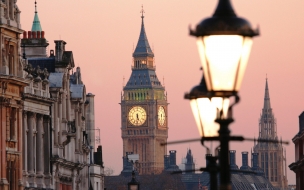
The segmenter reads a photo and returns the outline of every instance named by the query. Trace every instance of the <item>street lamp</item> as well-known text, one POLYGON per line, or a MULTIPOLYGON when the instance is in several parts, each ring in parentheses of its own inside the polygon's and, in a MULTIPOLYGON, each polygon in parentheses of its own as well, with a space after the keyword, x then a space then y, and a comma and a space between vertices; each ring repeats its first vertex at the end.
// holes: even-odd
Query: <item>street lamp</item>
POLYGON ((246 67, 252 44, 252 37, 258 35, 260 31, 252 29, 249 22, 236 16, 231 5, 230 0, 219 0, 219 2, 215 12, 211 18, 204 19, 196 26, 196 30, 190 30, 190 35, 197 37, 197 44, 200 57, 208 91, 226 92, 235 93, 239 90, 246 67))
POLYGON ((139 190, 139 182, 136 181, 134 169, 132 172, 132 178, 130 182, 128 184, 128 190, 139 190))
POLYGON ((202 142, 209 137, 214 137, 218 136, 218 138, 213 138, 220 141, 220 145, 221 149, 219 157, 220 171, 220 189, 231 190, 230 177, 230 171, 228 157, 230 135, 229 124, 233 122, 231 111, 233 105, 229 105, 229 98, 234 95, 237 104, 239 99, 237 94, 240 88, 241 84, 247 64, 252 44, 252 37, 259 35, 259 31, 252 29, 249 22, 242 18, 237 17, 229 0, 219 0, 218 5, 212 17, 205 19, 196 26, 196 30, 190 30, 190 35, 197 37, 197 44, 199 53, 201 60, 203 72, 203 78, 200 85, 192 89, 190 93, 185 95, 185 99, 190 99, 191 105, 197 125, 201 130, 202 142), (219 130, 217 125, 213 124, 214 119, 219 125, 219 130), (218 134, 214 131, 218 130, 218 134), (214 107, 207 107, 211 105, 214 107))
POLYGON ((194 87, 189 93, 185 95, 185 98, 190 100, 190 103, 193 114, 201 137, 213 137, 218 136, 219 125, 218 124, 214 122, 216 118, 217 109, 214 103, 211 99, 210 94, 207 89, 205 80, 203 75, 203 77, 199 85, 194 87))

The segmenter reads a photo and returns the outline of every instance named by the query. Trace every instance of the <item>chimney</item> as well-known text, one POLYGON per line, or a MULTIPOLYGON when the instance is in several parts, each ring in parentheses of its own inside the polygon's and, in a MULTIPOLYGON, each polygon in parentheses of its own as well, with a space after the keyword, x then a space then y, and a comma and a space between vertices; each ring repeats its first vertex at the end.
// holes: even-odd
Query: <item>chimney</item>
POLYGON ((170 155, 170 163, 171 167, 173 164, 175 167, 176 163, 176 151, 175 150, 171 150, 169 151, 170 155))
POLYGON ((39 40, 40 36, 40 31, 37 31, 37 37, 39 40))
POLYGON ((62 61, 62 56, 65 50, 65 48, 66 42, 62 40, 56 40, 54 41, 56 45, 55 47, 55 51, 56 61, 62 61))
POLYGON ((27 39, 27 32, 25 30, 23 33, 23 39, 27 39))
POLYGON ((230 164, 230 168, 232 169, 236 169, 234 170, 238 169, 238 166, 236 164, 236 158, 235 154, 236 156, 236 151, 234 150, 230 150, 229 152, 230 164))
POLYGON ((242 170, 251 170, 248 164, 248 152, 242 152, 242 166, 239 168, 242 170))
POLYGON ((166 169, 170 167, 170 156, 169 155, 165 155, 164 158, 164 168, 166 169))
POLYGON ((31 31, 28 31, 28 39, 31 39, 32 37, 32 35, 31 31))
POLYGON ((242 152, 242 166, 248 166, 248 152, 242 152))
POLYGON ((258 153, 252 153, 252 169, 254 169, 254 170, 258 168, 259 167, 258 162, 258 153))
POLYGON ((299 117, 299 130, 300 132, 304 130, 304 113, 303 111, 299 117))
POLYGON ((32 38, 35 39, 36 39, 36 31, 32 31, 32 38))
POLYGON ((45 37, 45 32, 43 31, 41 31, 41 38, 45 39, 43 38, 45 38, 44 35, 45 37))

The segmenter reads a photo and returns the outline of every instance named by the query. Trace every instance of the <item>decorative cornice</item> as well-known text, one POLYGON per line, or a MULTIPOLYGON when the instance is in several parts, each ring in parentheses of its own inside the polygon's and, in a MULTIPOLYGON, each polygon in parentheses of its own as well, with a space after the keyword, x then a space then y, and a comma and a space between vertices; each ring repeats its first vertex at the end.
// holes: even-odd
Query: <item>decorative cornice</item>
POLYGON ((57 100, 54 98, 50 98, 46 97, 33 94, 29 93, 23 93, 23 99, 30 98, 28 99, 33 99, 43 101, 49 103, 55 102, 57 100))
POLYGON ((79 163, 69 161, 65 159, 61 158, 57 155, 51 157, 51 162, 55 163, 53 164, 58 164, 58 165, 63 167, 65 168, 74 169, 81 170, 86 166, 88 165, 85 163, 81 163, 77 162, 79 163))

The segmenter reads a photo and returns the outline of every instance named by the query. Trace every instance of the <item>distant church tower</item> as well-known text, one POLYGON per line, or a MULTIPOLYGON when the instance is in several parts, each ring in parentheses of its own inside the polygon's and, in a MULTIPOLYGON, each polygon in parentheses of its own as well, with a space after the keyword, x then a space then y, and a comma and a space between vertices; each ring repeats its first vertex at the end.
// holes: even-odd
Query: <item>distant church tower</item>
MULTIPOLYGON (((121 128, 123 143, 123 156, 129 153, 139 154, 139 165, 138 170, 140 174, 144 174, 159 173, 163 171, 164 167, 164 156, 166 153, 166 146, 161 146, 160 143, 166 142, 168 137, 168 108, 167 97, 164 86, 161 83, 156 75, 154 61, 154 54, 151 49, 145 32, 143 10, 142 11, 142 21, 139 39, 133 55, 132 73, 126 85, 123 89, 123 93, 121 97, 121 128)), ((121 173, 126 173, 128 163, 124 160, 124 169, 121 173)))
POLYGON ((185 165, 185 169, 187 172, 185 173, 195 173, 195 164, 193 158, 193 156, 190 148, 189 150, 188 148, 187 152, 185 165))
MULTIPOLYGON (((262 169, 264 171, 265 177, 269 179, 273 186, 283 189, 287 189, 288 185, 287 181, 286 164, 286 153, 281 143, 276 143, 259 142, 254 144, 254 153, 258 153, 259 157, 259 165, 262 169)), ((259 122, 259 139, 278 140, 277 129, 277 125, 270 103, 270 99, 267 78, 266 83, 264 99, 264 107, 263 107, 259 122)))

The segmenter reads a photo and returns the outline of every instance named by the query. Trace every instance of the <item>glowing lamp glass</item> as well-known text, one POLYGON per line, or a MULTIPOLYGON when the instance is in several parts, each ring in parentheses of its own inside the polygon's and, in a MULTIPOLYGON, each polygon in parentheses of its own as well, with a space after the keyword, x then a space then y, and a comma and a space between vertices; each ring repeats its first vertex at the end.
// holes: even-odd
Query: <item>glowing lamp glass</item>
POLYGON ((138 190, 138 185, 136 184, 131 184, 133 185, 129 185, 129 189, 132 190, 138 190))
POLYGON ((221 110, 223 113, 221 117, 223 119, 225 118, 226 119, 228 118, 228 114, 229 106, 230 101, 229 98, 215 97, 214 96, 211 100, 211 103, 216 107, 217 111, 218 114, 221 110))
POLYGON ((219 124, 215 123, 217 107, 216 109, 215 105, 207 98, 199 98, 197 99, 191 99, 190 103, 195 120, 199 131, 201 136, 204 137, 211 137, 218 136, 219 124))
POLYGON ((200 55, 202 66, 205 78, 208 91, 234 91, 238 92, 245 72, 251 48, 252 44, 252 39, 253 38, 239 35, 210 35, 208 36, 202 36, 198 37, 197 43, 198 49, 200 55))

